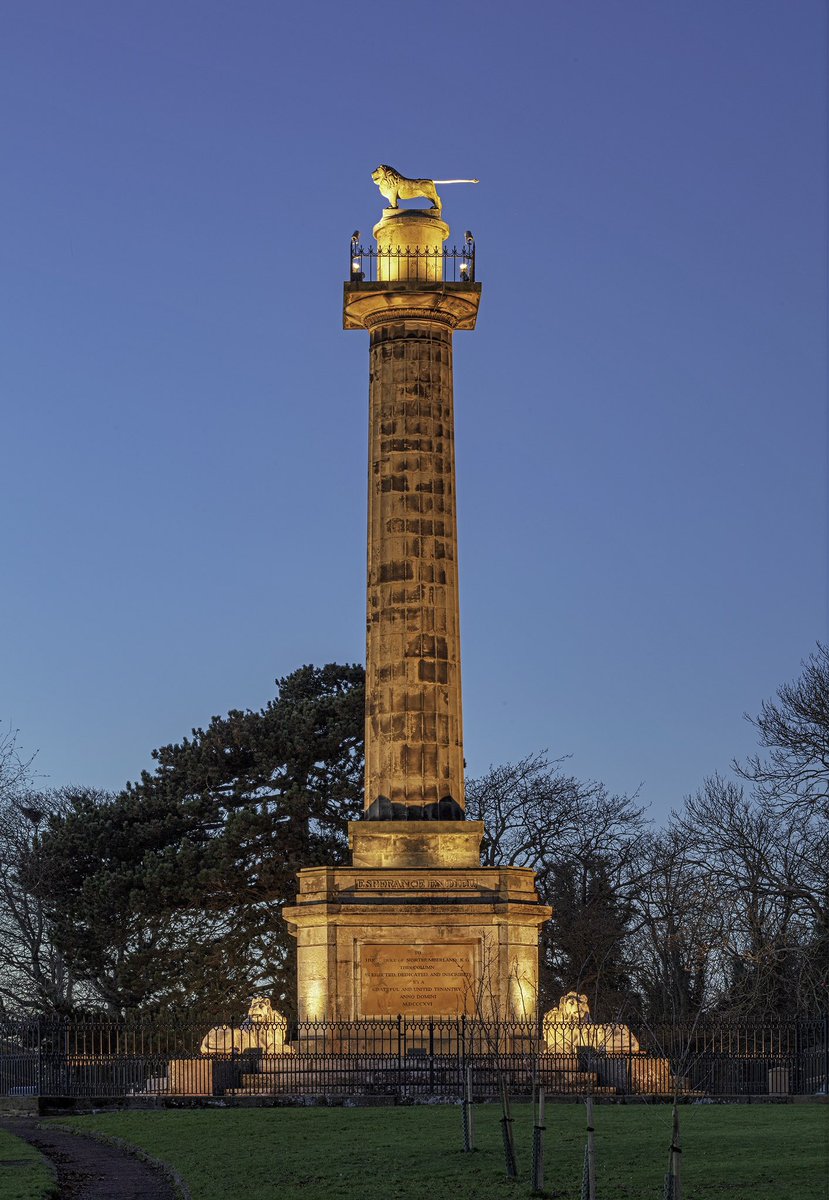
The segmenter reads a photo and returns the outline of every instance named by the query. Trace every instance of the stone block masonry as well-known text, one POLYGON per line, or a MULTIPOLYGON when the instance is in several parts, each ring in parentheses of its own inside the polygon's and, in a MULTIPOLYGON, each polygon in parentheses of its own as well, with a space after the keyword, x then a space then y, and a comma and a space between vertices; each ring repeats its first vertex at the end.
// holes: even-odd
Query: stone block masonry
POLYGON ((366 771, 366 811, 371 815, 389 815, 425 805, 437 815, 441 801, 448 817, 463 809, 463 758, 451 330, 431 320, 407 320, 378 325, 370 333, 370 444, 368 526, 366 771))

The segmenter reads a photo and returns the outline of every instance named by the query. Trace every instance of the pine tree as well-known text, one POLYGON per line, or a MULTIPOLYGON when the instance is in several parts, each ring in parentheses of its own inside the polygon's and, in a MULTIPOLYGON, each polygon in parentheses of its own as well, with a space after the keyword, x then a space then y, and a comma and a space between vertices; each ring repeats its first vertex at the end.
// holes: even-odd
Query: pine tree
POLYGON ((358 816, 362 803, 364 682, 362 667, 331 664, 322 668, 305 666, 277 682, 277 697, 259 712, 232 711, 180 742, 155 750, 156 768, 112 798, 78 791, 70 795, 68 811, 51 819, 39 842, 38 861, 28 864, 29 884, 44 900, 57 943, 79 976, 89 981, 110 1012, 197 1005, 220 1015, 245 1008, 250 992, 263 989, 288 1016, 294 1003, 295 947, 280 912, 294 900, 297 870, 308 865, 336 865, 345 859, 347 821, 358 816))

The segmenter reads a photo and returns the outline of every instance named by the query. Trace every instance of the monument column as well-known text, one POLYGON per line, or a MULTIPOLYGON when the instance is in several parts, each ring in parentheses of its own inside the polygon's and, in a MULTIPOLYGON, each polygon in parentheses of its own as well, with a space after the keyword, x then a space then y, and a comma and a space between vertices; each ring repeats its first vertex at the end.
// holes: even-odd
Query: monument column
POLYGON ((298 1010, 301 1021, 324 1017, 339 1021, 411 1016, 504 1018, 531 1022, 535 1010, 538 981, 538 928, 551 914, 539 901, 531 869, 480 866, 483 822, 465 819, 464 800, 454 441, 452 342, 454 331, 474 328, 482 290, 475 280, 471 235, 460 252, 443 253, 448 232, 432 180, 407 180, 383 166, 373 176, 393 206, 401 196, 435 198, 432 210, 386 208, 374 231, 378 249, 363 250, 354 235, 350 279, 344 286, 344 328, 369 331, 369 449, 365 812, 362 820, 349 822, 350 866, 303 868, 296 904, 282 911, 298 941, 298 1010))
POLYGON ((345 289, 345 328, 365 328, 370 332, 367 639, 366 686, 366 818, 462 820, 464 813, 463 754, 454 436, 452 337, 455 328, 474 328, 481 287, 473 281, 445 282, 443 245, 450 228, 431 211, 386 209, 374 232, 377 242, 375 281, 353 280, 345 289))

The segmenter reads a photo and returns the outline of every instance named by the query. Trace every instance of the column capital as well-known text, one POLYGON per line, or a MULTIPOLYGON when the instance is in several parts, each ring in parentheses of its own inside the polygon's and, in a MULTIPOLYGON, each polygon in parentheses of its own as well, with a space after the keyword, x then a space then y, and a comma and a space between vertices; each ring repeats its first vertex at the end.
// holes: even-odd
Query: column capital
POLYGON ((482 289, 480 282, 413 281, 345 282, 344 290, 343 329, 370 329, 376 325, 408 319, 431 320, 455 330, 471 330, 475 328, 482 289))

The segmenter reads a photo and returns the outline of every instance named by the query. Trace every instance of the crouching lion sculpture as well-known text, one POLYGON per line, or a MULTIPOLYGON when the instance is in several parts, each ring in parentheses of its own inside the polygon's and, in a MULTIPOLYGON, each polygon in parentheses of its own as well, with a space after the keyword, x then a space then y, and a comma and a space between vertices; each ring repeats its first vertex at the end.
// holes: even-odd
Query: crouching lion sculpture
POLYGON ((607 1054, 640 1054, 640 1044, 627 1025, 612 1023, 604 1024, 592 1022, 587 995, 571 991, 560 998, 559 1005, 548 1011, 544 1018, 544 1035, 547 1052, 563 1054, 570 1054, 582 1047, 604 1050, 607 1054))
POLYGON ((267 997, 257 996, 252 999, 246 1020, 239 1026, 224 1025, 210 1029, 201 1042, 200 1052, 205 1055, 227 1055, 252 1050, 259 1050, 265 1055, 287 1054, 292 1052, 290 1046, 286 1044, 287 1022, 281 1014, 272 1008, 271 1002, 267 997))

